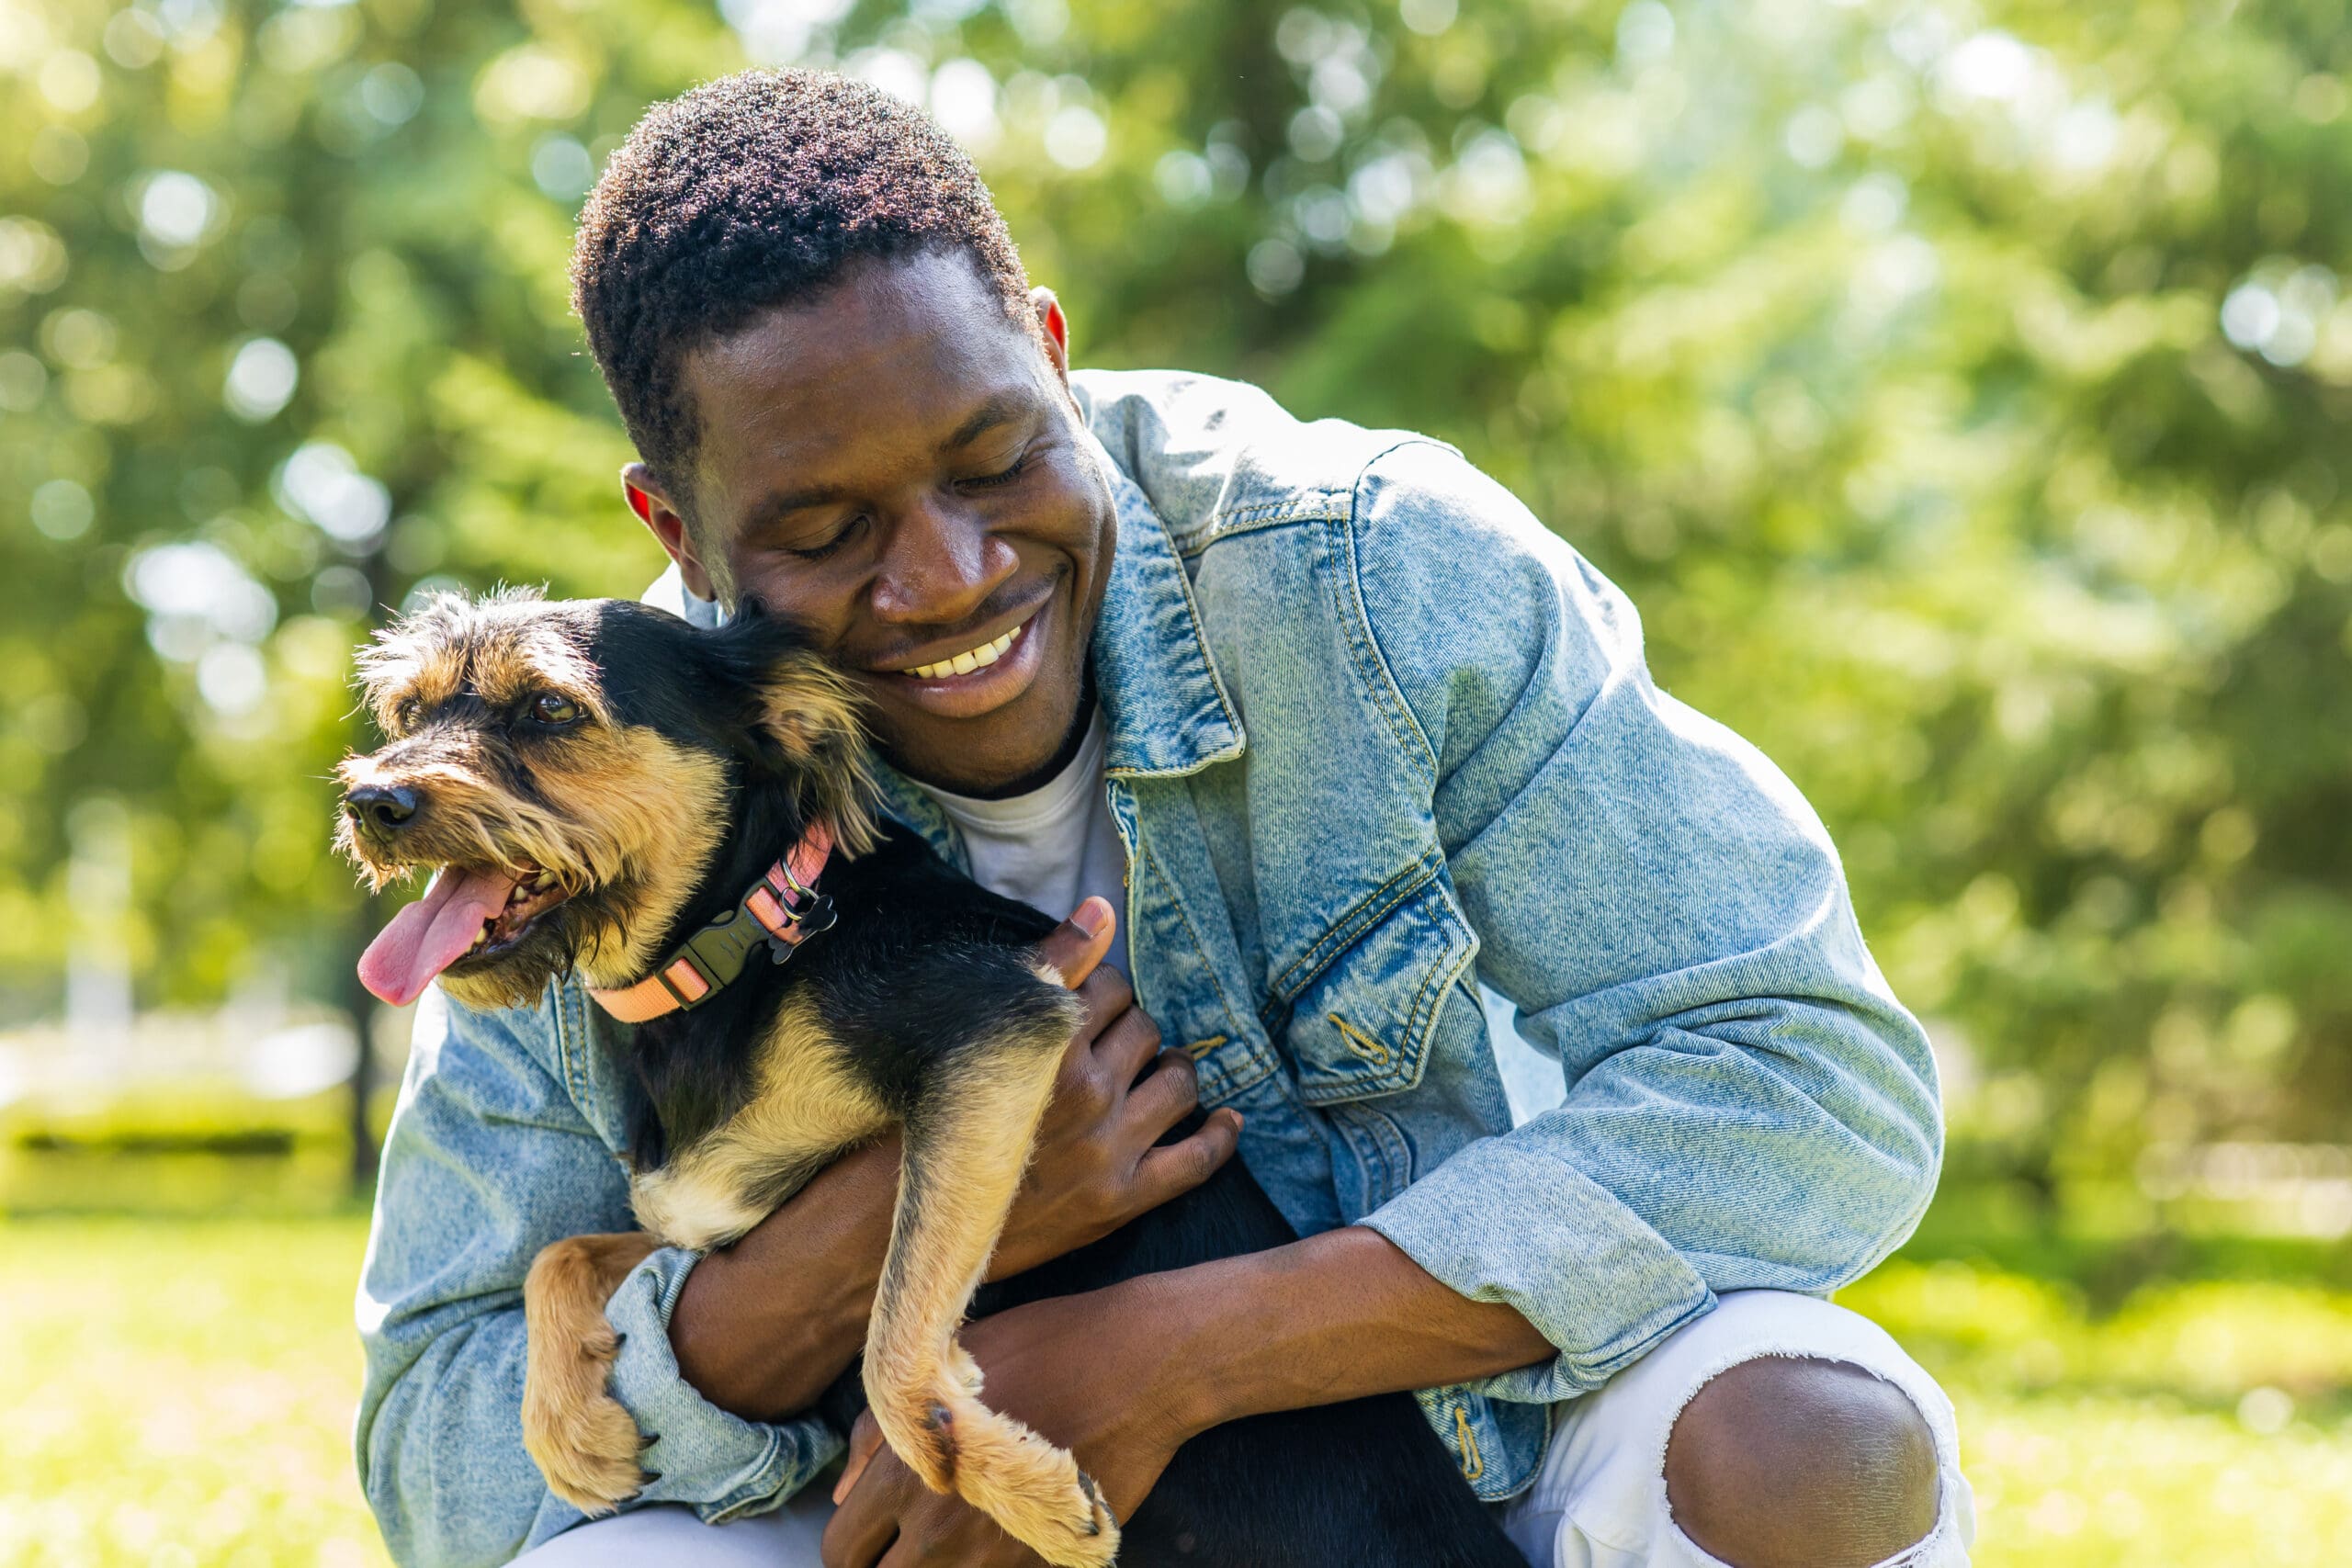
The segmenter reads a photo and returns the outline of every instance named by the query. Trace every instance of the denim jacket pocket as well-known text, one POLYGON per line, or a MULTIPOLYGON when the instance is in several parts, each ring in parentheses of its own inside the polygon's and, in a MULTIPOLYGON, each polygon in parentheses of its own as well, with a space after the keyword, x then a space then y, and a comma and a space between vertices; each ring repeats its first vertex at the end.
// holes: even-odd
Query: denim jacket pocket
POLYGON ((1309 1104, 1327 1105, 1400 1092, 1417 1087, 1427 1065, 1439 1013, 1456 980, 1466 969, 1476 950, 1476 940, 1440 879, 1433 878, 1402 901, 1306 985, 1292 1006, 1287 1039, 1296 1064, 1301 1096, 1309 1104))

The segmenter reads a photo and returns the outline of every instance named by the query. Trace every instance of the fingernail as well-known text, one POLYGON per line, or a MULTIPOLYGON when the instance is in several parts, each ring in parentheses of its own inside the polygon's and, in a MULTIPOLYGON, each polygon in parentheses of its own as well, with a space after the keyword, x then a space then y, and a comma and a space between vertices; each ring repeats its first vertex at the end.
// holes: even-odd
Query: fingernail
POLYGON ((1101 934, 1110 920, 1112 912, 1107 902, 1099 897, 1089 897, 1071 917, 1071 922, 1076 925, 1091 938, 1101 934))

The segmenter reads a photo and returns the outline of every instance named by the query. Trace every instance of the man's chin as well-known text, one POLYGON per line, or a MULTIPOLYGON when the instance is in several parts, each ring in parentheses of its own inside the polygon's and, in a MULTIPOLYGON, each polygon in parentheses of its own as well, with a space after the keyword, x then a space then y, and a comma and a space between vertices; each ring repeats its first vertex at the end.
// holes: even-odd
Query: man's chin
POLYGON ((975 718, 948 720, 922 710, 909 711, 877 700, 876 730, 886 756, 898 770, 922 783, 955 793, 985 796, 1001 794, 1028 780, 1042 783, 1082 717, 1078 711, 1084 681, 1060 673, 1034 682, 1016 698, 975 718))

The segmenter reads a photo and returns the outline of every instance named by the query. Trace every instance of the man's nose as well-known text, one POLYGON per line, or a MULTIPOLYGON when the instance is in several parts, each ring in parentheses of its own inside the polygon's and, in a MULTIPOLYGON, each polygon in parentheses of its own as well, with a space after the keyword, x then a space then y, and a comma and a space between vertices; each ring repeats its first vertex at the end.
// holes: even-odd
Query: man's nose
POLYGON ((404 785, 368 784, 347 791, 343 807, 357 829, 379 840, 392 838, 415 814, 419 804, 416 791, 404 785))
POLYGON ((967 616, 1018 570, 1018 559, 1010 543, 993 535, 978 516, 937 497, 905 513, 891 532, 889 546, 871 591, 872 612, 884 622, 950 624, 967 616))

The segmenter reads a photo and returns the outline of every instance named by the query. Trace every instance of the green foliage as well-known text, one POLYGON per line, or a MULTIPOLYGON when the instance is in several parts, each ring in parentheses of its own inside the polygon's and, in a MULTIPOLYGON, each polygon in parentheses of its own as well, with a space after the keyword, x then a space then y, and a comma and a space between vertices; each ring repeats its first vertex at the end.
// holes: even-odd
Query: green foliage
POLYGON ((2352 1067, 2352 511, 2340 433, 2352 407, 2352 310, 2338 279, 2352 236, 2351 36, 2323 0, 1777 4, 1330 0, 1282 11, 1235 0, 863 4, 549 0, 499 6, 8 0, 0 243, 0 990, 19 1012, 47 1005, 71 923, 62 867, 71 804, 104 793, 131 811, 137 884, 131 944, 154 998, 204 998, 272 951, 332 996, 367 913, 325 851, 326 768, 348 739, 345 647, 419 579, 548 581, 559 592, 633 592, 657 563, 612 493, 626 448, 564 304, 564 260, 576 196, 645 103, 754 58, 837 61, 929 98, 980 154, 1034 272, 1070 306, 1081 363, 1181 366, 1261 379, 1296 411, 1430 430, 1455 441, 1636 594, 1662 682, 1763 744, 1818 805, 1847 856, 1866 927, 1899 990, 1976 1065, 1962 1123, 1980 1158, 2040 1188, 2125 1168, 2143 1142, 2326 1134, 2352 1067))

